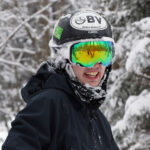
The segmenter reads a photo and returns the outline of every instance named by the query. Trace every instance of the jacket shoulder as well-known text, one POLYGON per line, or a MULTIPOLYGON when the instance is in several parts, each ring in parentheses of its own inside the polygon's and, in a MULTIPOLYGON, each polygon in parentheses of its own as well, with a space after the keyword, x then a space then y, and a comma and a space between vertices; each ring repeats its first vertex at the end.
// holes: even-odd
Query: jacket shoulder
POLYGON ((58 89, 44 89, 40 91, 41 92, 36 93, 33 95, 32 96, 28 102, 29 103, 33 102, 34 100, 34 102, 37 101, 45 101, 52 102, 56 102, 58 103, 59 101, 63 101, 62 100, 67 98, 68 97, 66 93, 65 92, 58 89))

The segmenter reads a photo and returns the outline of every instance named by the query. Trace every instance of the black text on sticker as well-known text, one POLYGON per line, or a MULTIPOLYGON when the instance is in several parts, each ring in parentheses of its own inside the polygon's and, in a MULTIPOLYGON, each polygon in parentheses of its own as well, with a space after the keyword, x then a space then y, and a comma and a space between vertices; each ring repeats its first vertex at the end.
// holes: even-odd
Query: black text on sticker
POLYGON ((100 25, 101 23, 101 18, 99 18, 96 16, 86 16, 88 23, 93 23, 97 21, 100 25))

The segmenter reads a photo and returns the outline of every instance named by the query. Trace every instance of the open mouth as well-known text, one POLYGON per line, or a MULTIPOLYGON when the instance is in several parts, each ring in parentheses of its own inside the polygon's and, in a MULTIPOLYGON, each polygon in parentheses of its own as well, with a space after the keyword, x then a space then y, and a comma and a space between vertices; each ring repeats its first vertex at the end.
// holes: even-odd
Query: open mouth
POLYGON ((89 73, 85 73, 85 77, 89 79, 95 80, 98 76, 99 74, 99 72, 87 72, 89 73))

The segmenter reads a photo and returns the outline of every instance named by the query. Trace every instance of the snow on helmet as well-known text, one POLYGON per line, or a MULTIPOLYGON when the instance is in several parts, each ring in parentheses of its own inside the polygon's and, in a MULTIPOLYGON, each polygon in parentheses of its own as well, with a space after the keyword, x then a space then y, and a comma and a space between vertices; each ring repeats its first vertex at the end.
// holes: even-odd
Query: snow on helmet
POLYGON ((90 41, 101 40, 113 41, 114 42, 112 38, 112 34, 111 27, 107 20, 98 12, 91 10, 79 10, 75 12, 70 14, 65 15, 60 18, 55 26, 53 36, 52 34, 52 38, 49 43, 49 46, 51 50, 52 57, 56 54, 60 53, 59 54, 64 56, 64 57, 69 59, 69 47, 75 43, 90 40, 90 41))

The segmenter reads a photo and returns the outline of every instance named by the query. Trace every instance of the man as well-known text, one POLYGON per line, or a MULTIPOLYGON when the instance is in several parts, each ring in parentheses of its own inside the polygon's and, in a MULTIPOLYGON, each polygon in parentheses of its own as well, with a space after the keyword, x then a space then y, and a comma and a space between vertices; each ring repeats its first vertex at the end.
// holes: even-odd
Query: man
POLYGON ((22 90, 22 97, 27 102, 27 106, 23 110, 19 112, 15 119, 12 123, 12 127, 4 144, 3 145, 2 150, 119 150, 113 138, 110 126, 106 119, 99 109, 98 109, 105 99, 106 93, 106 87, 107 81, 111 67, 112 60, 114 53, 114 42, 112 38, 112 34, 110 25, 104 17, 103 17, 97 12, 90 10, 80 10, 70 14, 66 15, 60 18, 55 28, 54 33, 49 45, 50 45, 52 56, 51 60, 43 63, 37 73, 33 76, 22 90))

